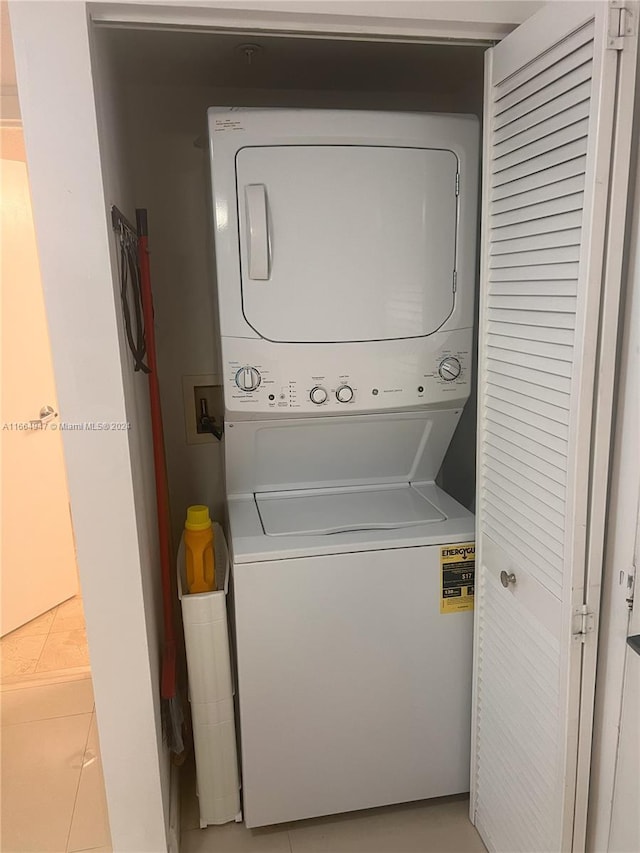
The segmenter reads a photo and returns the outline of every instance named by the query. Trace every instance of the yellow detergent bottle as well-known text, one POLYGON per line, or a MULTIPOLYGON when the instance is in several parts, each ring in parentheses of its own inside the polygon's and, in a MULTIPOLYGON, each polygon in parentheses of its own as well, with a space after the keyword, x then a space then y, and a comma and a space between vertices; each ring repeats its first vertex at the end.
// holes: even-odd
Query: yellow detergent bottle
POLYGON ((208 508, 203 505, 188 506, 184 537, 187 584, 189 593, 200 593, 215 590, 215 563, 213 543, 213 530, 208 508))

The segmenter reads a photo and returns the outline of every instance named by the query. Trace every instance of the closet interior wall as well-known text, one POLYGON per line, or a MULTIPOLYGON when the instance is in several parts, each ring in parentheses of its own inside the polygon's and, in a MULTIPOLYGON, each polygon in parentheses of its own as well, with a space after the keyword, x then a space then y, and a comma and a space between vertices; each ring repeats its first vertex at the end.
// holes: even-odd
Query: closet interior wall
MULTIPOLYGON (((133 206, 148 208, 158 355, 174 538, 178 538, 187 504, 207 503, 216 518, 223 518, 223 455, 219 443, 187 444, 182 376, 219 374, 215 288, 206 133, 206 109, 212 106, 302 107, 471 113, 482 117, 484 47, 256 36, 96 27, 95 36, 101 54, 108 53, 118 76, 114 83, 125 121, 120 155, 127 163, 133 206), (240 45, 257 42, 260 49, 249 57, 240 45)), ((467 507, 471 507, 475 489, 475 436, 476 404, 475 390, 465 409, 439 477, 442 486, 467 507)))

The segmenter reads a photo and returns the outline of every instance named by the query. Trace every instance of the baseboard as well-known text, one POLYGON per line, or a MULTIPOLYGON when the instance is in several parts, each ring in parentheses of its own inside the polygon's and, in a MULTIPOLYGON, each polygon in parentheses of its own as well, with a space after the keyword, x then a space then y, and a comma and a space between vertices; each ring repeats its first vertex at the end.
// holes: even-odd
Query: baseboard
POLYGON ((180 823, 180 768, 171 761, 170 770, 169 815, 168 838, 168 853, 179 853, 181 828, 180 823))

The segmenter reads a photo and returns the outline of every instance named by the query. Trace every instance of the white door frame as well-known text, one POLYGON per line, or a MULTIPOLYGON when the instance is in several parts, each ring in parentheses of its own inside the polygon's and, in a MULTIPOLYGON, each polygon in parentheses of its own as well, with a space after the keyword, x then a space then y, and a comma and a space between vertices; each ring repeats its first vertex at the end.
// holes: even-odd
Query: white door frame
MULTIPOLYGON (((109 249, 110 233, 104 196, 85 3, 78 2, 17 2, 9 5, 43 290, 49 327, 61 423, 127 423, 134 416, 125 398, 121 357, 109 249)), ((64 430, 63 441, 93 679, 102 760, 113 845, 119 853, 156 853, 167 848, 163 783, 168 765, 160 735, 158 673, 158 630, 155 618, 154 594, 144 564, 146 546, 143 510, 136 498, 128 430, 64 430)))
MULTIPOLYGON (((640 328, 640 147, 636 142, 634 192, 629 225, 622 316, 622 331, 617 381, 614 416, 610 490, 607 511, 607 527, 601 615, 601 639, 598 656, 591 781, 587 851, 607 851, 611 821, 623 696, 626 638, 629 628, 629 600, 635 576, 635 610, 639 608, 637 586, 638 533, 640 522, 640 451, 637 443, 640 426, 640 354, 636 346, 640 328)), ((640 94, 636 99, 634 120, 640 123, 640 94)), ((640 66, 636 77, 640 83, 640 66)))
MULTIPOLYGON (((109 255, 110 232, 103 189, 89 44, 89 21, 125 26, 169 26, 243 33, 284 34, 314 37, 485 42, 500 39, 534 11, 528 3, 471 2, 416 4, 388 0, 384 3, 274 2, 212 2, 193 6, 173 0, 156 7, 125 0, 117 4, 11 0, 10 9, 42 274, 62 420, 125 422, 131 412, 126 400, 121 357, 109 255)), ((96 702, 114 850, 166 850, 168 804, 166 751, 161 745, 158 694, 158 638, 153 589, 149 584, 147 542, 140 507, 136 516, 134 477, 127 433, 67 433, 65 452, 93 672, 96 702)))

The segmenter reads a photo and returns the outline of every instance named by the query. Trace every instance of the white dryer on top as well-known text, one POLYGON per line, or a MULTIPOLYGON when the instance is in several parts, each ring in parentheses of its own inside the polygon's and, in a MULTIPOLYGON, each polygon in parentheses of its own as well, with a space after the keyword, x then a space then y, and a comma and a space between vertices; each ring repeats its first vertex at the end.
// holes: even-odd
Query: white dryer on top
POLYGON ((326 415, 426 407, 459 407, 469 397, 475 268, 478 121, 472 116, 313 110, 209 109, 215 227, 215 239, 225 403, 228 417, 326 415))

